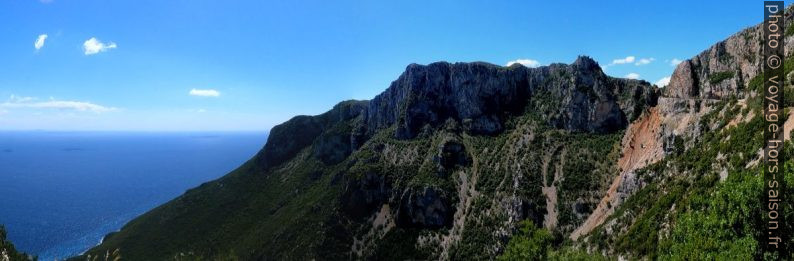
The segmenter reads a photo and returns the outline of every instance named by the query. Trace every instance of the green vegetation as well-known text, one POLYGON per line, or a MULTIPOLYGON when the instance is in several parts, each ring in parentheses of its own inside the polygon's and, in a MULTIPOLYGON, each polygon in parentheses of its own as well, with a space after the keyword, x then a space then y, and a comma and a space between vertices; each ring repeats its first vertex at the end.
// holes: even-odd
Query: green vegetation
POLYGON ((785 28, 784 36, 788 37, 789 36, 794 35, 794 24, 792 24, 785 28))
MULTIPOLYGON (((763 107, 763 100, 762 98, 765 92, 764 89, 764 74, 762 73, 749 80, 747 90, 750 91, 754 91, 759 95, 748 101, 748 105, 753 109, 757 109, 763 107)), ((783 101, 784 107, 794 107, 794 89, 790 83, 786 81, 785 85, 783 101)), ((785 59, 784 64, 784 77, 787 77, 794 69, 794 56, 790 56, 785 59)))
POLYGON ((718 72, 714 73, 709 76, 709 82, 713 85, 718 84, 723 81, 727 79, 732 78, 735 74, 735 72, 731 71, 721 71, 723 72, 718 72))
POLYGON ((756 175, 757 171, 745 171, 731 176, 726 182, 718 184, 711 194, 707 195, 698 194, 689 199, 689 205, 694 211, 679 213, 675 219, 676 223, 670 236, 659 250, 662 259, 677 259, 702 260, 706 259, 729 260, 750 260, 755 258, 759 247, 756 237, 760 236, 759 228, 764 227, 759 210, 763 209, 761 204, 763 179, 761 175, 756 175))
MULTIPOLYGON (((491 258, 495 253, 487 250, 487 246, 491 246, 494 242, 498 242, 499 238, 493 233, 494 228, 498 227, 500 223, 506 221, 506 216, 502 214, 493 216, 485 215, 478 217, 472 216, 467 221, 467 226, 462 234, 461 240, 458 244, 454 245, 450 252, 450 259, 455 260, 481 260, 491 258)), ((485 204, 487 199, 483 197, 477 197, 474 203, 474 207, 472 211, 482 211, 486 208, 485 204)))
POLYGON ((542 260, 589 261, 591 260, 600 261, 610 260, 598 253, 589 253, 581 249, 576 248, 569 245, 561 245, 555 250, 555 239, 548 230, 536 227, 531 221, 525 220, 520 223, 518 231, 512 237, 503 253, 497 257, 497 260, 507 261, 542 260))
MULTIPOLYGON (((432 239, 454 233, 455 239, 446 251, 450 259, 459 260, 487 259, 500 254, 508 244, 503 235, 494 231, 511 231, 517 219, 540 224, 546 212, 546 197, 542 193, 543 172, 558 192, 558 228, 552 231, 540 230, 552 236, 555 246, 591 212, 606 189, 611 178, 618 173, 616 165, 622 133, 592 134, 565 131, 548 125, 550 113, 559 116, 560 101, 547 91, 536 94, 523 113, 505 115, 503 132, 495 135, 474 135, 461 131, 462 122, 449 122, 435 129, 426 128, 414 139, 395 139, 396 125, 379 130, 359 147, 348 150, 345 146, 360 117, 346 119, 339 115, 296 118, 270 136, 274 143, 286 145, 259 155, 228 175, 190 190, 183 195, 131 221, 118 232, 109 234, 101 244, 77 259, 111 252, 132 260, 156 260, 178 256, 194 259, 346 259, 353 258, 388 260, 397 259, 439 259, 441 243, 432 239), (467 208, 463 220, 447 221, 442 227, 423 227, 406 218, 412 202, 427 189, 432 189, 450 217, 462 206, 467 208), (453 153, 440 150, 449 142, 462 145, 468 159, 463 164, 443 167, 443 157, 454 157, 453 153), (373 226, 374 217, 384 204, 390 204, 392 224, 373 226), (294 142, 277 138, 288 135, 292 132, 300 132, 300 137, 315 140, 294 142), (322 126, 323 132, 306 131, 307 127, 322 126), (453 223, 463 221, 466 225, 459 229, 452 229, 453 223), (283 161, 273 160, 267 156, 288 159, 283 161)), ((584 252, 570 246, 548 251, 548 257, 573 258, 585 256, 584 252)))
POLYGON ((428 249, 418 248, 415 243, 422 231, 419 229, 409 229, 397 228, 387 233, 378 243, 372 258, 376 260, 421 260, 428 259, 431 254, 428 249))
MULTIPOLYGON (((405 120, 368 134, 363 144, 349 145, 355 140, 362 115, 348 117, 338 111, 314 117, 304 116, 286 124, 271 138, 275 145, 223 178, 202 185, 128 223, 121 231, 108 235, 103 243, 86 254, 93 256, 112 253, 134 260, 160 260, 180 257, 213 260, 286 259, 290 260, 329 259, 421 260, 425 259, 482 260, 497 257, 501 260, 607 260, 619 256, 635 259, 663 260, 692 259, 764 259, 760 249, 761 187, 757 157, 762 138, 761 97, 735 95, 720 101, 698 100, 711 109, 692 127, 700 133, 684 133, 667 140, 673 148, 662 160, 636 171, 636 189, 602 225, 575 243, 566 237, 590 215, 619 171, 617 164, 621 151, 622 131, 604 134, 582 133, 563 129, 567 114, 559 109, 565 100, 552 90, 537 90, 523 110, 498 115, 505 127, 498 134, 476 135, 462 130, 471 119, 449 119, 441 126, 424 125, 409 139, 397 139, 404 131, 405 120), (556 209, 548 209, 544 186, 557 188, 556 209), (557 212, 556 228, 541 228, 548 210, 557 212), (749 116, 751 111, 756 117, 728 125, 738 115, 749 116), (737 97, 749 97, 743 107, 737 97)), ((568 70, 558 70, 543 80, 545 85, 558 85, 575 77, 568 70)), ((708 78, 713 85, 735 76, 734 72, 716 72, 708 78)), ((595 89, 580 85, 570 91, 595 99, 595 89)), ((762 75, 748 81, 748 90, 762 90, 762 75)), ((633 119, 648 108, 643 104, 634 105, 633 119)), ((794 103, 794 91, 784 97, 787 104, 794 103)), ((786 172, 794 172, 793 162, 786 162, 786 172)), ((625 93, 616 99, 629 99, 637 94, 625 93)), ((354 101, 340 106, 364 106, 354 101)), ((423 99, 412 92, 407 99, 423 99)), ((398 114, 409 115, 404 107, 398 114)), ((787 218, 794 213, 788 207, 787 218)), ((794 155, 789 142, 789 155, 794 155)))
POLYGON ((762 73, 761 73, 749 81, 747 90, 752 91, 754 91, 759 94, 763 93, 764 74, 762 73))
POLYGON ((100 255, 108 251, 120 251, 121 255, 132 260, 157 260, 167 257, 187 255, 206 258, 210 260, 223 259, 255 259, 261 256, 280 256, 286 258, 305 259, 321 253, 333 257, 342 253, 341 248, 349 247, 343 232, 356 230, 335 214, 336 204, 326 204, 338 197, 339 187, 330 185, 338 169, 326 167, 317 160, 309 157, 309 151, 305 150, 297 156, 303 163, 266 174, 252 160, 223 178, 187 191, 184 195, 148 212, 125 225, 122 231, 108 235, 103 244, 90 250, 87 254, 100 255))
POLYGON ((794 71, 794 56, 789 56, 785 58, 784 63, 784 77, 788 75, 791 71, 794 71))
POLYGON ((569 246, 564 246, 557 250, 549 251, 549 260, 570 261, 598 261, 617 260, 613 258, 609 258, 604 256, 599 253, 589 253, 582 249, 576 248, 569 246))
POLYGON ((7 233, 4 227, 0 224, 0 260, 22 261, 33 260, 37 260, 37 257, 28 255, 22 252, 19 252, 14 246, 7 238, 7 233))
MULTIPOLYGON (((761 115, 761 106, 752 103, 763 102, 759 98, 748 100, 748 107, 743 113, 735 99, 723 100, 713 105, 712 111, 700 118, 701 136, 688 151, 677 150, 663 160, 637 171, 637 175, 649 184, 638 191, 616 210, 610 219, 616 219, 620 226, 612 230, 624 228, 626 232, 607 234, 603 225, 595 230, 589 237, 590 244, 598 249, 606 249, 615 253, 630 253, 634 256, 663 260, 747 260, 769 258, 760 250, 764 229, 762 208, 763 191, 762 170, 758 165, 748 168, 748 164, 757 159, 757 153, 762 143, 763 118, 758 116, 747 122, 742 122, 735 126, 726 128, 728 121, 740 113, 747 114, 747 110, 755 110, 755 115, 761 115)), ((794 173, 794 160, 785 162, 785 173, 794 173)), ((794 212, 788 205, 785 216, 791 216, 794 212)), ((756 87, 758 81, 754 79, 750 83, 751 87, 756 87)), ((787 182, 792 185, 791 176, 787 175, 787 182)), ((794 192, 790 186, 788 193, 794 192)), ((676 140, 676 144, 684 142, 676 140)))
MULTIPOLYGON (((530 224, 522 224, 521 230, 513 235, 500 259, 507 260, 589 260, 593 258, 607 258, 599 256, 594 257, 580 249, 594 247, 597 254, 601 251, 642 259, 661 260, 737 260, 770 259, 770 255, 761 251, 764 228, 762 206, 763 191, 762 170, 758 164, 748 169, 749 162, 757 160, 757 152, 760 147, 763 119, 758 116, 732 127, 727 127, 727 123, 739 114, 747 115, 749 110, 755 110, 754 115, 760 115, 761 106, 755 106, 754 102, 762 102, 761 98, 748 100, 748 108, 742 109, 736 99, 732 98, 712 104, 712 110, 701 118, 701 137, 694 141, 678 136, 673 140, 673 152, 663 160, 637 171, 637 176, 647 184, 627 199, 604 224, 616 219, 611 230, 620 232, 607 233, 604 226, 600 226, 588 235, 587 240, 569 246, 570 242, 559 245, 552 242, 545 235, 549 233, 530 224), (696 142, 687 150, 683 150, 686 142, 696 142)), ((568 182, 577 186, 562 185, 562 194, 572 191, 587 191, 587 186, 595 183, 572 177, 568 182)), ((605 148, 610 138, 605 136, 590 141, 590 148, 605 148)), ((587 163, 576 163, 565 173, 585 169, 598 169, 587 163)), ((784 162, 784 173, 794 173, 794 160, 784 162)), ((789 141, 784 155, 794 155, 794 145, 789 141)), ((791 205, 786 207, 785 216, 794 218, 794 212, 791 205)), ((787 184, 794 184, 794 179, 789 174, 786 178, 787 184)), ((759 79, 750 82, 750 90, 757 86, 759 79)), ((786 193, 794 193, 790 185, 786 193)), ((598 154, 610 154, 608 149, 598 154)), ((608 159, 600 158, 595 163, 608 159)))
MULTIPOLYGON (((622 132, 603 135, 570 132, 554 129, 542 123, 540 113, 527 111, 524 115, 510 120, 507 125, 512 126, 513 130, 495 137, 467 137, 475 151, 479 166, 496 166, 488 168, 481 168, 477 188, 481 194, 473 199, 472 207, 460 240, 450 251, 452 260, 469 260, 488 259, 499 252, 484 251, 500 239, 495 233, 509 218, 503 214, 488 215, 482 214, 499 210, 491 199, 499 197, 500 193, 513 191, 510 180, 522 180, 516 193, 533 206, 536 213, 545 213, 546 201, 540 190, 543 178, 541 174, 546 172, 547 186, 557 186, 558 192, 557 209, 559 213, 558 230, 553 231, 541 230, 548 234, 557 234, 559 238, 573 230, 591 211, 608 186, 609 180, 618 173, 616 164, 619 153, 619 144, 622 132), (577 202, 584 203, 585 212, 578 215, 571 210, 577 202), (532 137, 525 146, 515 146, 523 139, 527 139, 526 133, 532 133, 532 137), (559 170, 560 180, 554 183, 554 175, 559 170), (509 155, 520 155, 519 159, 512 159, 509 155), (521 166, 520 170, 509 168, 512 166, 521 166)), ((568 257, 577 255, 587 256, 571 249, 564 252, 555 252, 557 256, 568 257)), ((536 98, 539 106, 552 104, 553 100, 536 98)), ((525 222, 534 224, 531 219, 525 222)))
POLYGON ((522 221, 519 230, 511 239, 503 254, 496 259, 503 261, 511 260, 546 260, 548 257, 548 251, 551 244, 552 238, 551 234, 547 230, 538 228, 530 221, 522 221))
POLYGON ((608 187, 611 179, 619 173, 617 163, 620 152, 620 141, 623 131, 611 134, 602 135, 586 134, 572 134, 562 135, 559 143, 565 144, 566 152, 565 158, 562 162, 562 181, 558 187, 558 205, 559 219, 558 224, 563 232, 570 232, 577 226, 581 224, 594 209, 608 187), (578 206, 576 211, 572 206, 578 206))

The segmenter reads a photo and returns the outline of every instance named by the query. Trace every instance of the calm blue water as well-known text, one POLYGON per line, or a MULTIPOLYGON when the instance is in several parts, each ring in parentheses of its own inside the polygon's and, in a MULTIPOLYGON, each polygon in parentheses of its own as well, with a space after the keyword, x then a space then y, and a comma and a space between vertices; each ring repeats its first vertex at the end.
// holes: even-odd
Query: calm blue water
POLYGON ((188 189, 226 174, 253 156, 266 142, 266 133, 133 133, 111 132, 0 132, 0 223, 5 225, 10 239, 18 248, 26 252, 39 255, 41 261, 76 255, 97 244, 106 233, 116 230, 136 216, 183 193, 188 189))

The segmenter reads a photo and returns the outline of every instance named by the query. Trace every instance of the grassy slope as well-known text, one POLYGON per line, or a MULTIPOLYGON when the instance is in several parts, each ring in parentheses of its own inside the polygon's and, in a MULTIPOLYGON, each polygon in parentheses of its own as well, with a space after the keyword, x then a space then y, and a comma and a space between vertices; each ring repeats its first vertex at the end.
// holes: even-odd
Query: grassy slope
MULTIPOLYGON (((314 159, 300 164, 291 165, 266 175, 250 161, 221 179, 206 183, 163 205, 150 211, 127 224, 121 231, 108 236, 103 244, 91 250, 88 254, 103 253, 107 250, 119 249, 123 257, 135 260, 158 260, 177 255, 184 255, 212 259, 241 258, 248 259, 260 256, 276 255, 293 258, 304 258, 318 248, 325 238, 323 225, 331 220, 331 212, 335 206, 333 200, 339 189, 329 185, 332 175, 318 175, 313 172, 321 168, 311 168, 312 164, 319 164, 314 159), (309 182, 315 177, 321 178, 318 182, 309 182)), ((306 157, 304 153, 297 157, 306 157)))

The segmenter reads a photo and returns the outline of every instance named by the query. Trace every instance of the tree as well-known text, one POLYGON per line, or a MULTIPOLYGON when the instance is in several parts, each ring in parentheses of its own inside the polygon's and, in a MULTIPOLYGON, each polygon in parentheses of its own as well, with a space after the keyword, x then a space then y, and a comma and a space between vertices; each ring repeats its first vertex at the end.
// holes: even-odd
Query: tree
POLYGON ((549 246, 551 245, 552 237, 550 233, 545 229, 537 228, 533 222, 528 220, 526 220, 521 222, 521 227, 517 234, 512 237, 504 253, 498 257, 498 260, 546 260, 548 255, 549 246))

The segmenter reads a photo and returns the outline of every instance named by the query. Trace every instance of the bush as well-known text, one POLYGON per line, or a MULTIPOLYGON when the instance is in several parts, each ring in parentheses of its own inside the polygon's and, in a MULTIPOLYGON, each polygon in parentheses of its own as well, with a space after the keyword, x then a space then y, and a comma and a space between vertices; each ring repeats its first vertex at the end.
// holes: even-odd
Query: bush
POLYGON ((714 73, 709 76, 709 82, 713 85, 718 84, 723 81, 725 80, 733 77, 735 73, 731 71, 724 71, 720 72, 714 73))
POLYGON ((678 223, 673 228, 668 242, 670 246, 663 254, 662 259, 676 259, 680 258, 696 260, 702 259, 735 260, 753 260, 757 250, 760 246, 754 237, 760 234, 759 228, 763 227, 762 215, 757 211, 762 209, 761 202, 763 196, 761 175, 754 175, 760 168, 755 170, 732 174, 727 182, 717 185, 715 191, 708 195, 695 195, 691 201, 692 211, 679 213, 676 219, 678 223))
POLYGON ((511 238, 505 252, 496 259, 501 260, 547 260, 549 247, 553 239, 550 233, 545 229, 537 228, 534 223, 528 220, 526 220, 521 222, 521 227, 519 232, 511 238))

